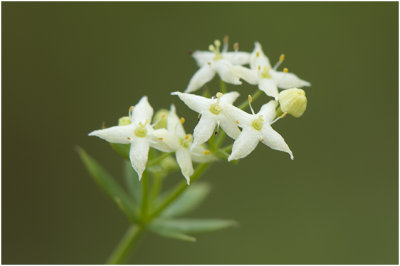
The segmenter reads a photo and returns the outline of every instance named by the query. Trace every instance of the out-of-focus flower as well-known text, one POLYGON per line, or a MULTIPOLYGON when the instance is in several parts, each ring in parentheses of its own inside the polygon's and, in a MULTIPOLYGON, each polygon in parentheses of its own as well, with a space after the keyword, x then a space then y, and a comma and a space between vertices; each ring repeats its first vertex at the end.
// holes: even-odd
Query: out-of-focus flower
POLYGON ((158 140, 164 143, 169 147, 171 151, 175 152, 177 161, 183 175, 186 179, 187 183, 190 184, 190 178, 193 174, 194 171, 192 163, 192 160, 196 162, 202 162, 200 163, 211 161, 216 159, 210 152, 200 145, 191 149, 193 138, 191 134, 186 134, 183 125, 184 119, 178 117, 176 113, 175 106, 171 105, 167 120, 167 129, 159 129, 154 131, 154 135, 158 138, 158 140))
POLYGON ((250 57, 247 53, 232 52, 220 51, 221 42, 217 40, 213 44, 209 46, 210 52, 195 52, 193 55, 197 62, 200 68, 193 76, 189 82, 188 86, 185 91, 187 93, 196 91, 209 81, 212 80, 216 73, 217 73, 224 82, 232 84, 238 85, 242 84, 237 75, 233 73, 231 67, 238 63, 242 64, 248 62, 250 57))
POLYGON ((284 55, 281 55, 278 63, 272 68, 269 60, 263 51, 260 43, 256 42, 255 47, 251 55, 250 64, 250 69, 245 67, 236 65, 231 67, 231 71, 236 75, 243 79, 249 83, 254 85, 258 85, 259 89, 265 92, 269 96, 274 97, 276 101, 278 98, 278 88, 283 89, 287 89, 297 87, 310 86, 312 85, 308 82, 299 78, 293 73, 289 73, 286 68, 281 72, 276 70, 278 66, 282 63, 284 59, 284 55))

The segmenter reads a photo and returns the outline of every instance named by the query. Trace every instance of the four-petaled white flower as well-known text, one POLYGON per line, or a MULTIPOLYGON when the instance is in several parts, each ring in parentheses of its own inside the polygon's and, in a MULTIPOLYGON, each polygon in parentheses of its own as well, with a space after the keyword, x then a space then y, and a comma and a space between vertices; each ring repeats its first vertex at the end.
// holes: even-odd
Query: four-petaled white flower
POLYGON ((205 143, 212 135, 217 124, 232 138, 235 139, 240 135, 240 131, 234 120, 227 114, 231 109, 227 107, 230 107, 240 94, 237 92, 230 92, 225 94, 217 93, 217 98, 207 98, 192 94, 177 92, 173 92, 172 95, 177 95, 187 106, 201 115, 200 120, 194 130, 193 136, 194 140, 193 147, 205 143))
POLYGON ((229 113, 236 119, 236 122, 242 129, 241 133, 234 143, 232 148, 232 152, 229 157, 228 161, 239 159, 245 157, 255 149, 259 141, 273 149, 289 153, 292 160, 293 160, 293 154, 281 135, 274 130, 271 126, 271 123, 274 119, 276 115, 275 109, 277 105, 277 101, 271 101, 262 106, 260 110, 257 114, 249 114, 236 107, 229 107, 230 111, 229 113))
POLYGON ((282 55, 278 63, 272 68, 268 58, 265 55, 263 51, 260 43, 256 42, 255 47, 251 55, 250 62, 250 69, 237 65, 230 68, 235 74, 249 83, 253 85, 258 85, 259 89, 265 92, 269 96, 274 97, 276 101, 278 97, 278 88, 282 89, 297 88, 305 86, 311 86, 310 83, 297 77, 294 73, 288 73, 286 68, 283 72, 277 71, 276 70, 278 66, 282 63, 284 56, 282 55))
POLYGON ((167 129, 159 129, 154 131, 154 135, 161 141, 167 145, 171 151, 175 152, 177 161, 183 175, 186 179, 187 183, 190 184, 190 178, 193 174, 194 171, 192 163, 192 160, 196 162, 202 163, 214 160, 217 158, 211 154, 209 150, 206 150, 203 146, 199 145, 191 149, 192 145, 193 139, 192 135, 186 134, 182 124, 184 120, 180 119, 179 118, 176 113, 175 106, 171 105, 170 111, 167 118, 167 129))
POLYGON ((217 73, 223 81, 232 84, 238 85, 242 84, 237 75, 231 69, 234 65, 247 64, 250 58, 250 54, 236 51, 234 52, 229 52, 225 51, 227 48, 220 52, 220 46, 221 44, 219 40, 216 40, 213 45, 209 47, 210 52, 197 51, 193 53, 193 56, 197 62, 200 68, 193 76, 189 82, 187 89, 184 91, 188 93, 196 91, 209 81, 212 80, 216 73, 217 73))
POLYGON ((129 155, 132 166, 137 173, 140 180, 147 164, 149 148, 151 146, 162 151, 167 152, 169 151, 163 144, 156 140, 153 134, 154 130, 150 124, 153 113, 153 109, 150 105, 146 96, 143 96, 136 106, 131 107, 129 114, 131 123, 127 125, 115 126, 109 128, 96 130, 88 134, 91 136, 96 136, 112 143, 127 144, 131 144, 130 153, 129 155))

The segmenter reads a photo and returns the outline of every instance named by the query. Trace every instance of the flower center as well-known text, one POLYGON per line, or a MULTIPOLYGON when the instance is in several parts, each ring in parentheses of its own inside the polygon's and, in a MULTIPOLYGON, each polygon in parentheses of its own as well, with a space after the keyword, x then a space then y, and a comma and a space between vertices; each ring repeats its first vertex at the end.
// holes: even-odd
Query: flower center
POLYGON ((258 131, 260 131, 262 129, 264 120, 263 120, 262 116, 257 117, 259 118, 253 120, 251 124, 254 129, 258 131))
POLYGON ((219 40, 215 40, 214 42, 214 46, 212 43, 209 47, 209 50, 213 52, 214 52, 215 55, 213 59, 215 61, 217 61, 223 58, 223 57, 220 51, 221 42, 219 40))
POLYGON ((191 145, 193 141, 193 136, 191 134, 187 134, 186 136, 185 134, 185 137, 180 139, 180 144, 185 148, 189 148, 191 145))
POLYGON ((212 104, 209 109, 209 111, 215 115, 218 115, 221 111, 222 110, 221 106, 217 103, 213 104, 212 104))
POLYGON ((262 72, 261 73, 262 78, 265 78, 270 79, 271 77, 270 73, 268 72, 270 72, 270 68, 269 66, 265 66, 262 72))
POLYGON ((147 133, 147 131, 145 127, 145 126, 147 123, 147 121, 145 125, 143 125, 140 121, 139 123, 139 127, 137 127, 134 131, 134 135, 137 137, 141 138, 146 137, 147 133))

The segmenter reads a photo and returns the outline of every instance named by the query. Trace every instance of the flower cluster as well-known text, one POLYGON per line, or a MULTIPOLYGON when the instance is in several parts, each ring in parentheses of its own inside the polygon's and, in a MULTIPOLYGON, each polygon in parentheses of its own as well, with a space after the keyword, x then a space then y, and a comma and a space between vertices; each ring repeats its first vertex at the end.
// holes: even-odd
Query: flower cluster
POLYGON ((304 91, 299 87, 310 86, 310 83, 289 72, 285 67, 282 72, 277 70, 284 60, 284 55, 280 56, 279 60, 273 67, 263 51, 260 43, 256 42, 252 53, 239 51, 238 43, 234 45, 234 51, 228 51, 228 38, 224 38, 222 50, 219 39, 209 46, 209 51, 196 51, 192 55, 200 68, 193 76, 184 92, 173 92, 172 95, 176 95, 191 109, 199 114, 199 120, 192 134, 186 134, 183 124, 185 119, 177 117, 175 105, 171 105, 169 112, 163 112, 152 124, 153 110, 146 96, 142 97, 137 104, 129 109, 129 116, 120 119, 118 126, 93 131, 88 135, 99 137, 111 143, 130 144, 130 161, 140 179, 146 167, 150 147, 162 152, 175 153, 176 160, 188 184, 194 171, 192 161, 201 163, 220 159, 204 145, 220 128, 234 141, 231 152, 227 157, 228 161, 240 159, 249 155, 260 142, 275 150, 287 152, 293 160, 292 152, 281 135, 273 129, 271 125, 288 114, 299 117, 304 113, 307 103, 304 91), (248 101, 251 114, 234 105, 235 100, 239 97, 239 93, 235 91, 227 92, 218 92, 215 96, 210 98, 193 94, 214 78, 215 74, 219 76, 222 82, 237 85, 243 84, 241 80, 256 86, 268 96, 273 98, 262 106, 256 114, 251 105, 253 99, 249 94, 248 101))

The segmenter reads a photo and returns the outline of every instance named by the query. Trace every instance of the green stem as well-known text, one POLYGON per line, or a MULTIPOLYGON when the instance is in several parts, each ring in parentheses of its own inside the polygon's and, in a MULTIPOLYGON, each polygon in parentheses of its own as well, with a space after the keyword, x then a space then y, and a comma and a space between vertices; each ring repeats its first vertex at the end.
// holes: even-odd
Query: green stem
MULTIPOLYGON (((260 90, 258 90, 251 96, 253 101, 257 99, 260 95, 262 95, 263 92, 260 90)), ((238 108, 243 110, 244 109, 248 107, 249 105, 249 101, 247 100, 243 102, 238 106, 238 108)))
MULTIPOLYGON (((150 222, 152 219, 156 217, 167 207, 179 196, 183 193, 188 186, 186 182, 182 181, 180 185, 177 186, 160 206, 150 215, 146 221, 146 223, 150 222)), ((195 182, 210 166, 210 163, 203 163, 198 166, 191 177, 191 183, 195 182)))
POLYGON ((144 230, 144 228, 136 225, 132 225, 125 234, 107 261, 106 264, 120 264, 124 262, 127 258, 134 245, 138 240, 140 236, 144 230))
POLYGON ((143 173, 142 182, 142 193, 141 212, 141 220, 143 221, 145 220, 147 215, 148 201, 148 196, 149 192, 148 183, 148 175, 146 171, 143 173))

